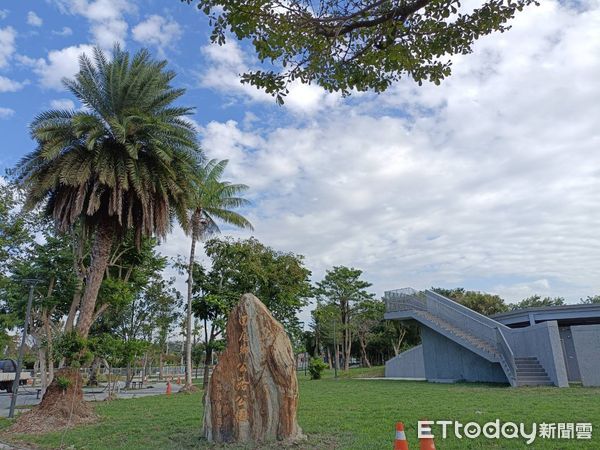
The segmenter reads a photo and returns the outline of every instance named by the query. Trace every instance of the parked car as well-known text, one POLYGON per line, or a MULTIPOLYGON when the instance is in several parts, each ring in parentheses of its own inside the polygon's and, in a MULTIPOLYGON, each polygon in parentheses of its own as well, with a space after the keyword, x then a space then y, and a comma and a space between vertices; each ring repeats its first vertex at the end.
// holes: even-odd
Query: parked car
MULTIPOLYGON (((5 390, 9 393, 13 392, 12 391, 13 385, 16 374, 17 364, 15 360, 11 359, 2 359, 0 362, 0 390, 5 390)), ((27 383, 29 377, 31 376, 27 373, 22 373, 20 380, 19 385, 23 385, 27 383)))

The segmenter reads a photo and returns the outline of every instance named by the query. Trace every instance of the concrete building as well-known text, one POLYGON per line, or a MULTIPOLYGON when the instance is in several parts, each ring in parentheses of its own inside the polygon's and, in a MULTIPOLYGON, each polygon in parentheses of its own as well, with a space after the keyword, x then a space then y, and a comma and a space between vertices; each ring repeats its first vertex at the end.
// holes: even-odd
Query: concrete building
POLYGON ((409 288, 386 292, 384 298, 386 306, 385 318, 389 320, 416 321, 420 326, 422 344, 398 355, 386 363, 385 373, 386 377, 425 379, 432 382, 450 382, 463 381, 508 383, 512 386, 533 385, 550 385, 566 387, 571 383, 581 383, 585 386, 600 386, 600 305, 573 305, 519 310, 488 317, 480 314, 432 291, 417 292, 409 288))

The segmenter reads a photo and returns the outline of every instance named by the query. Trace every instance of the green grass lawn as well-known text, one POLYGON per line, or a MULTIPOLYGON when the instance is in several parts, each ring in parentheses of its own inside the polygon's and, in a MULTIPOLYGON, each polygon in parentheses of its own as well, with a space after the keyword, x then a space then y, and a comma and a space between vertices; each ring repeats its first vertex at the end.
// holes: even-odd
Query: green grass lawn
MULTIPOLYGON (((495 420, 530 423, 591 422, 595 427, 592 441, 572 440, 543 440, 538 437, 533 445, 528 446, 521 440, 491 440, 480 438, 476 440, 436 439, 436 449, 497 449, 508 450, 525 448, 542 449, 600 449, 600 389, 574 387, 566 389, 550 388, 511 388, 500 386, 476 384, 462 384, 448 385, 413 382, 353 379, 346 375, 338 380, 333 379, 332 373, 328 372, 323 380, 313 381, 300 374, 300 392, 299 423, 310 439, 294 448, 353 449, 392 449, 395 421, 405 422, 411 449, 418 448, 416 436, 416 423, 418 419, 473 421, 481 424, 495 420)), ((52 433, 40 436, 0 436, 0 440, 10 440, 24 442, 44 448, 64 448, 87 449, 174 449, 215 448, 200 439, 202 409, 201 394, 152 397, 99 403, 95 407, 103 420, 97 424, 73 429, 63 433, 52 433)), ((358 369, 350 374, 365 377, 381 375, 381 367, 368 370, 358 369)), ((0 425, 5 427, 9 421, 3 420, 0 425)))

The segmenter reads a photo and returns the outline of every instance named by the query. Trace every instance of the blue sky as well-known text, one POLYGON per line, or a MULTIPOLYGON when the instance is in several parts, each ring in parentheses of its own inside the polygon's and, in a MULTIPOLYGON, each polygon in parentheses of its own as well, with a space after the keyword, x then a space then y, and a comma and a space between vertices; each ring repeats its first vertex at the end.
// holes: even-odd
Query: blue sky
MULTIPOLYGON (((257 238, 276 248, 301 253, 317 279, 332 265, 350 265, 363 269, 375 292, 401 287, 458 286, 498 293, 512 302, 533 294, 565 296, 569 301, 600 293, 600 169, 600 83, 600 1, 590 0, 571 5, 549 0, 520 14, 510 32, 485 37, 477 44, 473 54, 453 58, 453 75, 438 87, 402 81, 381 95, 361 94, 344 99, 313 86, 294 85, 285 106, 279 108, 269 96, 239 83, 238 74, 257 64, 245 44, 234 41, 223 47, 211 45, 205 18, 194 7, 175 0, 42 0, 0 2, 0 132, 3 139, 0 169, 10 168, 33 147, 26 126, 38 112, 54 107, 80 107, 60 85, 60 78, 75 73, 77 56, 94 44, 109 49, 115 41, 132 51, 146 45, 157 57, 164 57, 178 74, 174 84, 188 88, 182 103, 197 107, 193 119, 208 157, 231 159, 227 177, 251 186, 252 207, 245 211, 255 225, 257 238)), ((187 253, 187 240, 177 228, 160 249, 169 256, 187 253)), ((469 1, 464 8, 476 6, 478 1, 469 1)), ((246 238, 249 233, 227 230, 246 238)))

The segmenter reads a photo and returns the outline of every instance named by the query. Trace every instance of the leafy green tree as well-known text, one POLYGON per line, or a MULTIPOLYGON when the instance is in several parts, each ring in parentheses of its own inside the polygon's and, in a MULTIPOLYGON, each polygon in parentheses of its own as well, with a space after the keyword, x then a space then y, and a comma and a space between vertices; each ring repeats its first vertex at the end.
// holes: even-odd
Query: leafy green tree
POLYGON ((371 363, 368 356, 367 345, 372 338, 375 331, 375 326, 384 320, 385 306, 383 301, 372 299, 364 299, 355 306, 353 313, 353 327, 359 344, 362 366, 371 367, 371 363))
POLYGON ((4 354, 9 341, 8 331, 18 324, 18 319, 14 314, 14 310, 8 302, 13 285, 11 278, 14 266, 19 261, 23 260, 34 238, 28 225, 29 216, 23 213, 19 199, 20 193, 18 186, 7 180, 0 177, 0 349, 4 354))
MULTIPOLYGON (((117 336, 125 342, 143 340, 149 344, 144 349, 143 367, 144 371, 150 360, 150 344, 154 342, 158 344, 160 370, 162 373, 163 353, 168 335, 179 315, 178 311, 181 305, 181 295, 174 287, 174 279, 164 280, 161 273, 166 266, 167 260, 156 251, 157 241, 152 238, 143 238, 139 249, 135 245, 132 239, 126 240, 116 246, 98 297, 98 308, 99 320, 95 321, 90 334, 96 336, 108 333, 117 336)), ((133 373, 132 368, 128 366, 128 385, 133 373)), ((94 363, 99 363, 97 358, 94 363)))
POLYGON ((317 298, 317 307, 311 312, 312 320, 311 327, 313 330, 316 352, 316 356, 327 355, 327 361, 331 370, 334 366, 340 368, 339 359, 339 344, 342 340, 341 329, 339 315, 339 307, 334 304, 326 302, 322 302, 317 298))
POLYGON ((218 348, 217 344, 218 338, 224 334, 226 326, 227 315, 234 303, 226 298, 218 295, 200 292, 198 296, 194 299, 192 308, 195 316, 203 322, 204 338, 204 362, 203 389, 207 389, 209 377, 209 369, 212 359, 213 354, 218 348))
POLYGON ((159 356, 159 376, 162 380, 163 375, 164 359, 168 337, 180 317, 179 309, 182 302, 182 297, 179 291, 173 285, 173 280, 166 280, 162 279, 152 283, 148 288, 146 292, 146 296, 150 297, 152 302, 155 304, 154 325, 155 340, 158 348, 159 356))
POLYGON ((220 296, 237 302, 242 294, 251 293, 257 296, 269 309, 275 318, 282 323, 294 343, 298 343, 301 332, 301 326, 296 313, 305 305, 311 295, 310 272, 304 265, 304 258, 300 255, 274 250, 255 239, 237 240, 227 238, 225 239, 211 239, 205 243, 205 252, 211 260, 211 269, 208 278, 212 291, 220 296))
POLYGON ((73 258, 70 236, 56 233, 53 224, 48 219, 36 214, 30 225, 32 231, 36 229, 38 238, 28 245, 20 259, 13 261, 10 288, 5 291, 8 304, 13 315, 19 319, 19 324, 24 322, 29 288, 29 284, 22 280, 36 279, 29 328, 29 333, 36 339, 33 350, 37 351, 42 389, 44 392, 47 385, 54 377, 55 361, 53 347, 53 341, 62 331, 61 321, 68 312, 76 285, 76 278, 73 273, 73 258))
POLYGON ((362 271, 358 269, 341 266, 335 266, 327 271, 324 279, 317 283, 314 294, 319 301, 335 305, 339 311, 340 327, 343 333, 342 343, 344 362, 344 370, 348 370, 350 362, 352 339, 352 310, 355 305, 359 303, 373 298, 373 294, 366 291, 372 284, 360 279, 362 275, 362 271))
POLYGON ((242 184, 235 184, 221 180, 224 171, 228 163, 227 160, 218 161, 213 159, 208 162, 199 169, 199 182, 193 196, 188 232, 191 236, 191 242, 188 269, 188 283, 186 329, 186 367, 185 388, 190 389, 192 385, 192 321, 193 271, 196 247, 196 242, 211 234, 221 232, 216 220, 241 228, 253 229, 251 223, 244 217, 233 210, 247 205, 249 201, 239 196, 249 188, 242 184))
POLYGON ((508 307, 505 302, 500 296, 477 291, 469 291, 462 288, 447 289, 437 287, 439 288, 432 288, 433 291, 437 293, 453 300, 481 314, 488 316, 499 313, 508 311, 508 307))
MULTIPOLYGON (((304 267, 303 258, 292 253, 280 252, 264 245, 255 239, 240 240, 212 238, 205 243, 205 251, 211 262, 209 271, 205 271, 199 264, 194 264, 194 291, 193 310, 196 317, 203 321, 206 368, 210 362, 218 339, 223 336, 229 312, 244 293, 251 293, 257 296, 269 309, 275 318, 281 322, 293 342, 299 342, 302 331, 297 315, 298 311, 306 304, 311 291, 309 279, 310 271, 304 267)), ((206 375, 204 382, 209 381, 206 375)))
POLYGON ((594 296, 589 296, 584 299, 582 298, 580 299, 580 303, 583 304, 600 304, 600 295, 596 295, 594 296))
POLYGON ((27 193, 27 207, 43 206, 60 231, 68 232, 80 221, 85 232, 94 236, 89 267, 79 310, 77 332, 86 338, 93 322, 96 302, 115 239, 126 235, 132 229, 137 243, 145 236, 165 237, 170 229, 172 217, 176 215, 186 225, 189 196, 195 185, 194 165, 199 151, 194 127, 182 117, 190 114, 192 109, 172 104, 185 92, 170 85, 176 73, 165 70, 166 61, 153 61, 146 49, 132 56, 115 45, 110 60, 99 48, 95 48, 93 61, 83 54, 80 59, 80 69, 73 79, 63 81, 66 87, 86 108, 77 111, 51 110, 39 114, 31 123, 31 135, 39 146, 20 162, 18 171, 27 193))
POLYGON ((547 297, 542 298, 540 295, 534 295, 524 299, 517 303, 510 305, 511 310, 517 310, 521 309, 541 307, 558 306, 565 304, 565 299, 561 297, 553 297, 555 298, 547 297))
POLYGON ((317 3, 307 0, 181 0, 195 4, 209 16, 209 23, 212 27, 211 41, 223 45, 229 32, 239 40, 249 40, 253 46, 260 61, 272 63, 270 69, 244 73, 241 80, 277 96, 278 102, 283 103, 287 84, 296 79, 306 83, 314 82, 328 90, 349 94, 352 90, 381 92, 403 76, 409 77, 420 83, 427 80, 437 84, 451 73, 450 55, 471 53, 475 40, 496 31, 504 32, 510 28, 509 23, 516 13, 537 0, 484 0, 472 10, 462 6, 460 0, 439 1, 429 0, 389 1, 325 0, 317 3))

